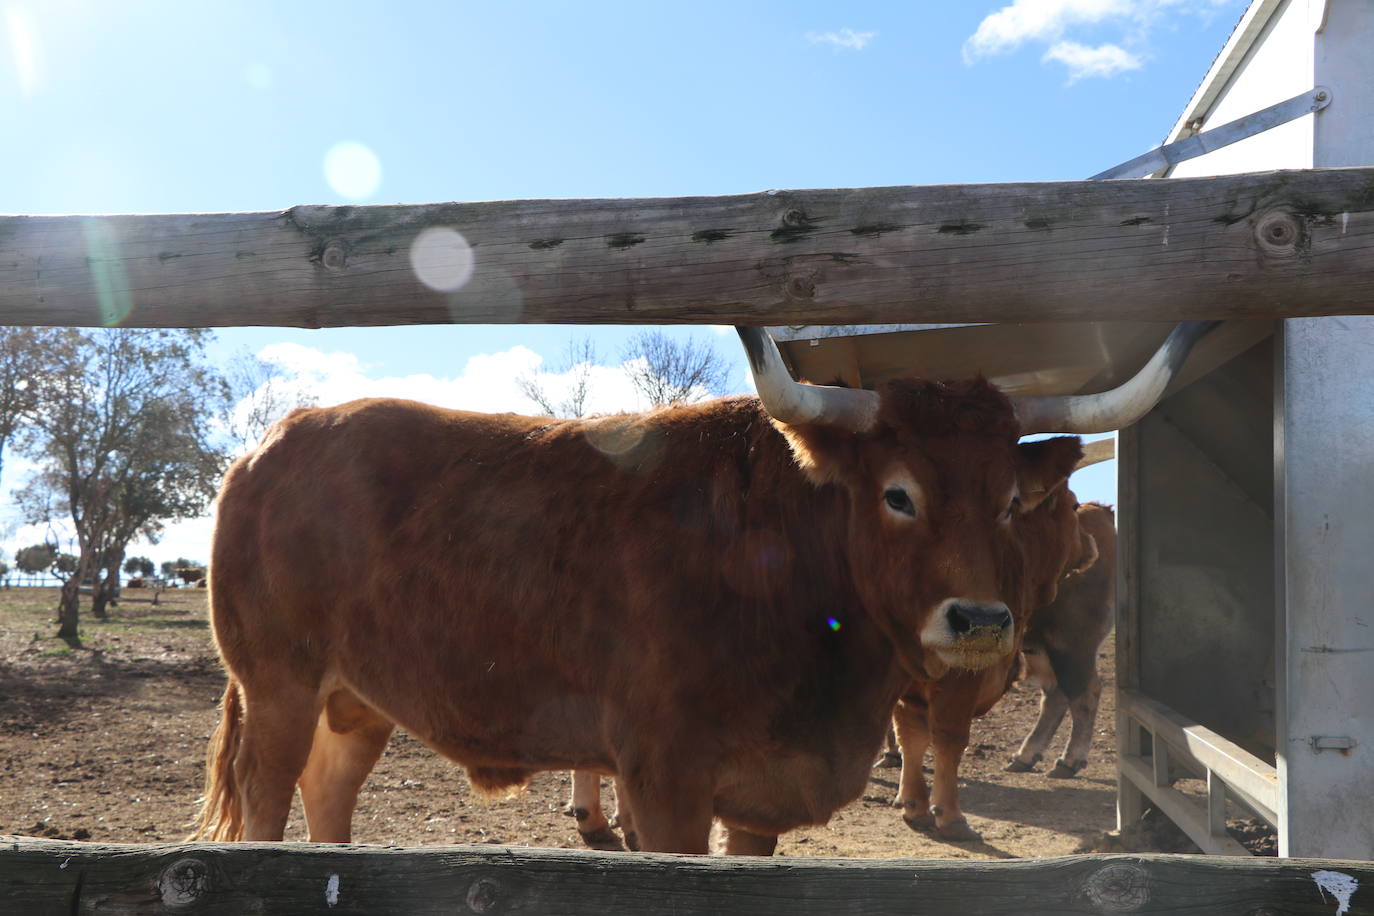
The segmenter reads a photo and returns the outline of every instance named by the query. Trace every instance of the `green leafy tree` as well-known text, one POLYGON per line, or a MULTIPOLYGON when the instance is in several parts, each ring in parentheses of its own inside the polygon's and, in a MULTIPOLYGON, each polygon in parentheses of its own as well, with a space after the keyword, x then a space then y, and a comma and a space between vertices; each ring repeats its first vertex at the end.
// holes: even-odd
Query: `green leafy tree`
POLYGON ((25 427, 25 421, 31 419, 48 374, 47 351, 52 341, 61 336, 63 332, 56 329, 6 326, 0 326, 0 469, 3 469, 4 453, 25 427))
POLYGON ((82 331, 67 329, 49 355, 52 370, 34 411, 34 436, 28 451, 40 467, 19 497, 29 522, 64 517, 74 533, 78 549, 76 571, 65 580, 59 604, 59 636, 73 641, 79 634, 79 585, 101 574, 105 582, 122 561, 125 547, 136 535, 156 539, 167 521, 198 516, 212 497, 226 461, 226 453, 214 444, 216 423, 226 414, 228 386, 205 362, 206 332, 197 330, 101 329, 82 331))
POLYGON ((146 557, 130 557, 124 562, 123 569, 126 574, 133 576, 149 577, 153 575, 156 569, 154 563, 146 557))
POLYGON ((17 568, 29 578, 44 573, 50 569, 58 553, 57 549, 54 545, 47 543, 41 543, 18 549, 15 558, 17 568))

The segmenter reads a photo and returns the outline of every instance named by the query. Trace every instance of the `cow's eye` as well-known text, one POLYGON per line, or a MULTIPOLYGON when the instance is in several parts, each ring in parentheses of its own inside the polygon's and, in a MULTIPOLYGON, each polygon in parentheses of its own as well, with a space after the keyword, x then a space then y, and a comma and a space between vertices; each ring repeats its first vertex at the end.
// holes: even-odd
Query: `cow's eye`
POLYGON ((902 487, 893 485, 886 488, 884 495, 884 499, 888 507, 894 511, 912 517, 916 514, 914 505, 908 494, 902 487))
POLYGON ((1000 517, 1000 521, 1005 522, 1010 521, 1015 514, 1020 510, 1022 502, 1019 496, 1014 496, 1011 501, 1000 517))

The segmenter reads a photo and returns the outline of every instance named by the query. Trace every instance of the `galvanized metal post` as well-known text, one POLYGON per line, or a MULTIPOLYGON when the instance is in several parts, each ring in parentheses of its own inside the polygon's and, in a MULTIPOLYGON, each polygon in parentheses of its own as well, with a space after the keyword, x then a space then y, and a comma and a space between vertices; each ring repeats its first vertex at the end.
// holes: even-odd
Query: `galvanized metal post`
POLYGON ((1279 827, 1280 855, 1374 859, 1374 370, 1374 318, 1289 319, 1283 323, 1275 377, 1277 635, 1279 827))

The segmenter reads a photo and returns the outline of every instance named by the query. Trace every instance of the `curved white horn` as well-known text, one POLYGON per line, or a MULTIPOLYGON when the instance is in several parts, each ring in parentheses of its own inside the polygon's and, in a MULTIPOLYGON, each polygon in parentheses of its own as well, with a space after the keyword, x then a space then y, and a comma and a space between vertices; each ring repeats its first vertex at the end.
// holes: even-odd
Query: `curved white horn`
POLYGON ((784 423, 809 423, 833 426, 861 433, 872 428, 876 420, 880 397, 874 391, 799 384, 794 380, 784 364, 775 343, 762 328, 740 326, 735 328, 745 348, 759 397, 769 415, 784 423))
POLYGON ((1011 398, 1023 435, 1040 432, 1087 433, 1108 432, 1126 427, 1136 422, 1152 409, 1162 396, 1195 343, 1221 323, 1217 321, 1181 322, 1169 335, 1156 353, 1135 376, 1115 389, 1090 395, 1044 396, 1017 396, 1011 398))

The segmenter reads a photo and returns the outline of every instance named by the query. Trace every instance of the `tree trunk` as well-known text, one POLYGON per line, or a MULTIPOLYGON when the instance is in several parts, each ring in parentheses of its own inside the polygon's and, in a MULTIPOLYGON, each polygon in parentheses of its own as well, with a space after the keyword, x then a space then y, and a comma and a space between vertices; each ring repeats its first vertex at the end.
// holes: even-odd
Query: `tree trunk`
POLYGON ((58 638, 69 641, 75 641, 79 639, 79 596, 80 578, 79 574, 73 574, 69 579, 65 581, 61 589, 58 612, 59 625, 58 638))
POLYGON ((123 561, 123 554, 111 555, 103 567, 106 574, 95 583, 92 610, 93 616, 100 620, 108 619, 107 605, 117 603, 116 597, 118 593, 120 567, 123 561))

